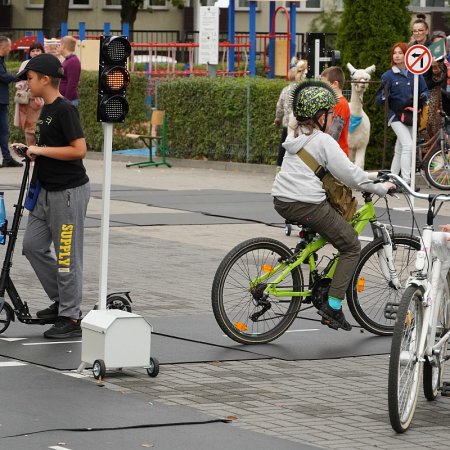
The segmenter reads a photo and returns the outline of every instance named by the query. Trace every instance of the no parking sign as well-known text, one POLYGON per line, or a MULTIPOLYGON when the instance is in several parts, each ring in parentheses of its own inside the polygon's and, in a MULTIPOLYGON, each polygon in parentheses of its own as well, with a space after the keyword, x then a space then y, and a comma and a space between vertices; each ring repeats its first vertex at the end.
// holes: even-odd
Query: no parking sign
POLYGON ((408 70, 412 73, 416 75, 423 74, 430 68, 432 60, 431 54, 428 48, 422 45, 417 44, 410 47, 407 51, 405 55, 405 64, 408 70))
MULTIPOLYGON (((415 190, 416 157, 415 159, 416 152, 417 134, 417 122, 418 100, 418 86, 419 82, 418 80, 419 76, 429 70, 432 62, 432 57, 428 48, 422 45, 413 45, 405 52, 405 64, 407 69, 414 74, 413 97, 413 115, 412 138, 412 142, 411 155, 413 155, 411 159, 411 188, 415 190)), ((413 207, 414 205, 414 197, 410 197, 413 207)))

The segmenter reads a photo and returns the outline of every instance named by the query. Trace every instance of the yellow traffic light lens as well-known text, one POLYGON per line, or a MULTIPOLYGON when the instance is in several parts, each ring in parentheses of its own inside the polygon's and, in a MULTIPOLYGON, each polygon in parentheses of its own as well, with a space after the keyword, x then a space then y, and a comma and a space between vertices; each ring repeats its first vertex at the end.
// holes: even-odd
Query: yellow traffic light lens
POLYGON ((104 88, 109 92, 115 93, 124 90, 128 85, 130 81, 130 76, 128 72, 125 68, 121 67, 113 67, 108 69, 103 72, 101 77, 104 88))

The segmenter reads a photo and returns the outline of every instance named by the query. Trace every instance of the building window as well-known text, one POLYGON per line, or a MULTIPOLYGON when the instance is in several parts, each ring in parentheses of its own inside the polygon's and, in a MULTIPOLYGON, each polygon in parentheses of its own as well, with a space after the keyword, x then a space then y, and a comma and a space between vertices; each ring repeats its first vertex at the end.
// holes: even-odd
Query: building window
POLYGON ((152 9, 168 9, 167 3, 166 0, 148 0, 148 7, 150 7, 152 9))
POLYGON ((447 10, 450 5, 450 4, 449 0, 411 0, 410 3, 410 9, 414 11, 415 10, 417 10, 421 8, 437 8, 437 10, 442 10, 443 11, 447 10))
POLYGON ((121 0, 104 0, 104 8, 111 9, 120 9, 121 7, 121 0))
POLYGON ((294 2, 296 5, 297 10, 308 11, 322 11, 323 7, 322 6, 322 0, 308 0, 304 1, 298 1, 294 2))
MULTIPOLYGON (((238 11, 248 11, 249 9, 249 1, 247 0, 235 0, 235 10, 238 11)), ((260 2, 256 2, 256 10, 259 11, 260 11, 260 2)))
MULTIPOLYGON (((92 4, 92 0, 70 0, 69 7, 70 8, 80 9, 85 8, 90 8, 92 7, 91 2, 92 4)), ((27 6, 31 8, 43 8, 44 2, 44 0, 27 0, 27 6)))

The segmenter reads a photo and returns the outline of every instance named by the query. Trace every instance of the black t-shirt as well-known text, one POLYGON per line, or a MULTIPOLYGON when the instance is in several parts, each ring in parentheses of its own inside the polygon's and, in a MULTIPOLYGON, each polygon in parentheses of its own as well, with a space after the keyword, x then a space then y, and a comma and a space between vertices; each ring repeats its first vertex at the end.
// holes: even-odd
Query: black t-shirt
MULTIPOLYGON (((38 146, 59 147, 68 146, 71 141, 84 137, 83 131, 81 127, 78 111, 71 103, 62 97, 58 97, 52 104, 44 105, 36 125, 36 138, 38 146)), ((39 156, 36 160, 35 169, 37 172, 37 177, 44 188, 50 191, 57 191, 77 187, 83 185, 89 181, 85 168, 81 159, 67 161, 59 160, 43 156, 39 156)))

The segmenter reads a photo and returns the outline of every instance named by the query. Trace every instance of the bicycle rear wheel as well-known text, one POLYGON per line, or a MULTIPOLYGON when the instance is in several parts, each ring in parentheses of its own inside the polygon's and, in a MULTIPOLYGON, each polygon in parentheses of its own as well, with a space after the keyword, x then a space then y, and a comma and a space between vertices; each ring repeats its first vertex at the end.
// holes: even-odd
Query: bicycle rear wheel
MULTIPOLYGON (((392 335, 397 311, 404 289, 395 288, 391 281, 385 277, 380 266, 380 258, 384 258, 382 238, 378 238, 366 246, 361 252, 359 261, 348 288, 346 295, 350 311, 357 322, 365 329, 375 334, 383 336, 392 335)), ((415 264, 416 251, 420 250, 420 241, 413 236, 404 234, 396 234, 393 239, 393 255, 394 263, 401 286, 405 286, 407 279, 415 264)))
POLYGON ((424 311, 422 303, 424 290, 418 287, 410 286, 404 292, 399 309, 391 346, 388 383, 388 401, 389 415, 392 428, 399 433, 406 432, 413 418, 418 398, 420 378, 423 364, 418 357, 418 348, 422 330, 424 311))
POLYGON ((445 143, 445 150, 443 151, 439 148, 427 157, 423 164, 425 177, 430 184, 435 188, 442 190, 450 190, 450 156, 449 154, 450 150, 445 143))
MULTIPOLYGON (((229 252, 219 266, 214 277, 211 296, 213 312, 217 322, 226 335, 237 342, 244 344, 257 344, 270 342, 283 334, 294 321, 301 306, 301 297, 286 297, 264 298, 263 292, 268 283, 280 274, 279 272, 258 285, 251 287, 251 281, 269 271, 283 260, 289 259, 292 255, 291 250, 282 243, 276 240, 268 238, 253 238, 238 245, 229 252)), ((303 276, 299 267, 290 272, 287 277, 276 287, 297 291, 303 291, 303 276)))
MULTIPOLYGON (((444 370, 444 366, 448 348, 448 343, 445 343, 439 354, 433 356, 431 360, 427 358, 424 363, 423 372, 423 388, 425 397, 431 401, 435 400, 438 394, 442 380, 444 370)), ((446 333, 449 329, 449 301, 447 292, 444 290, 440 305, 440 309, 437 318, 435 343, 439 341, 446 333)), ((450 287, 450 279, 447 274, 447 283, 450 287)))

